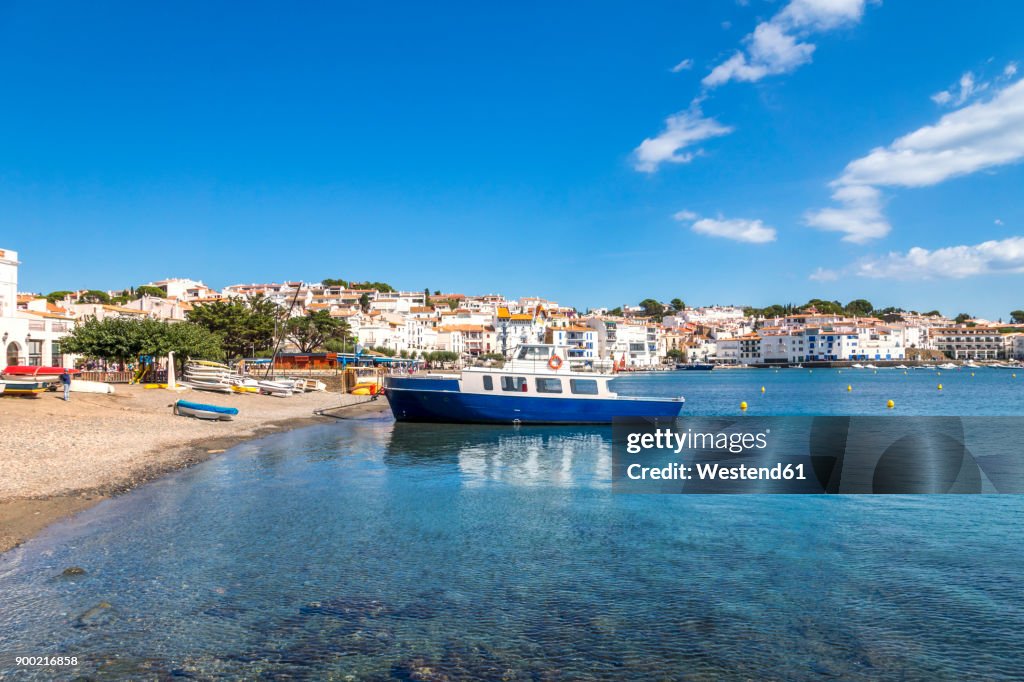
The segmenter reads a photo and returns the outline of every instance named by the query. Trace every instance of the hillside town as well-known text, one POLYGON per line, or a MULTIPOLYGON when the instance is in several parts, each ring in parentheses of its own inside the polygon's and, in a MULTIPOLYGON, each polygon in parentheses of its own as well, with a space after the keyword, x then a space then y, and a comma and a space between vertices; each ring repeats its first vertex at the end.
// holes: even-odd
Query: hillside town
MULTIPOLYGON (((852 312, 828 301, 820 310, 816 304, 793 310, 759 310, 733 305, 689 307, 677 299, 667 305, 648 299, 641 304, 582 311, 545 298, 397 290, 383 283, 357 283, 341 281, 234 284, 217 291, 198 280, 175 278, 157 280, 122 291, 77 290, 45 294, 18 292, 19 259, 16 251, 0 248, 0 348, 8 365, 73 366, 82 359, 62 351, 62 341, 87 320, 146 319, 177 323, 198 319, 197 310, 211 304, 259 299, 274 306, 287 329, 287 322, 313 317, 330 321, 341 331, 341 346, 281 332, 277 354, 291 358, 298 368, 334 353, 415 359, 440 353, 457 363, 505 356, 523 343, 552 343, 566 349, 567 360, 573 364, 609 362, 624 370, 648 370, 695 362, 724 366, 786 366, 804 363, 872 361, 887 362, 925 359, 987 362, 1024 360, 1024 321, 1014 312, 1010 323, 959 316, 955 321, 934 311, 926 314, 892 309, 883 314, 862 308, 852 312)), ((240 348, 240 354, 267 357, 268 348, 240 348)))

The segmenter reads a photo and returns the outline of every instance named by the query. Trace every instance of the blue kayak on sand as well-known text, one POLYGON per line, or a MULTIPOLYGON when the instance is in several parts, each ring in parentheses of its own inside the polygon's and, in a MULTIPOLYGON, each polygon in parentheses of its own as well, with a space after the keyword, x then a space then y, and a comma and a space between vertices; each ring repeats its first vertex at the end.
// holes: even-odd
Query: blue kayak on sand
POLYGON ((233 407, 227 407, 193 402, 182 400, 177 400, 174 405, 174 413, 178 415, 187 416, 203 419, 228 421, 238 414, 238 409, 233 407))

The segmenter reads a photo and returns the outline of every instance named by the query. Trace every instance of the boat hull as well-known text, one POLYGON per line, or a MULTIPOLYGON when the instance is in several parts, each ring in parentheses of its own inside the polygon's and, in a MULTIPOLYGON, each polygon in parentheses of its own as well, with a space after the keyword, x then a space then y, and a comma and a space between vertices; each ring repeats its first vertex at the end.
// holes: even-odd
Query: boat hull
POLYGON ((482 424, 533 424, 556 425, 583 424, 610 424, 615 417, 642 417, 671 420, 678 416, 683 406, 682 401, 623 398, 546 398, 533 396, 469 393, 457 390, 458 382, 454 380, 418 380, 424 382, 423 387, 411 387, 408 382, 388 382, 385 393, 396 421, 415 422, 482 424))
POLYGON ((39 381, 28 381, 24 380, 4 379, 5 388, 0 395, 12 397, 22 396, 23 397, 37 397, 42 393, 48 390, 49 386, 49 382, 39 381))
POLYGON ((237 408, 224 407, 179 400, 174 405, 174 410, 175 414, 208 420, 230 421, 238 412, 237 408))

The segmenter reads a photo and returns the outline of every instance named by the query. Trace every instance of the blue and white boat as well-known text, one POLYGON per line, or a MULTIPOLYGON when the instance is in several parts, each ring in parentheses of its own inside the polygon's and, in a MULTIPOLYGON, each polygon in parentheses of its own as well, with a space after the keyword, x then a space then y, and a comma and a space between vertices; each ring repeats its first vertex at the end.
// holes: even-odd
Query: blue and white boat
POLYGON ((631 397, 620 396, 608 387, 616 375, 565 366, 564 357, 553 344, 532 344, 519 347, 514 358, 500 368, 472 367, 457 374, 393 375, 385 377, 385 393, 396 420, 414 422, 516 424, 609 424, 614 417, 646 417, 670 420, 679 416, 685 398, 631 397))
POLYGON ((233 407, 228 407, 192 402, 183 400, 179 400, 174 403, 174 412, 176 415, 187 416, 206 420, 229 421, 238 414, 238 409, 233 407))

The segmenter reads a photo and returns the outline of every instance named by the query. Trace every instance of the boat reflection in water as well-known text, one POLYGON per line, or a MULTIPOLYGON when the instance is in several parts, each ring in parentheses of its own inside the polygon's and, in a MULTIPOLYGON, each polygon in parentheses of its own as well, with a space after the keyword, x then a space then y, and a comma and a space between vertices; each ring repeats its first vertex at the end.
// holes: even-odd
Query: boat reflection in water
POLYGON ((585 485, 608 485, 611 475, 611 429, 606 427, 537 427, 477 426, 450 424, 415 424, 396 422, 391 433, 384 457, 385 464, 390 467, 414 467, 424 465, 433 470, 458 471, 463 485, 472 486, 496 482, 521 486, 552 485, 562 487, 585 485))

